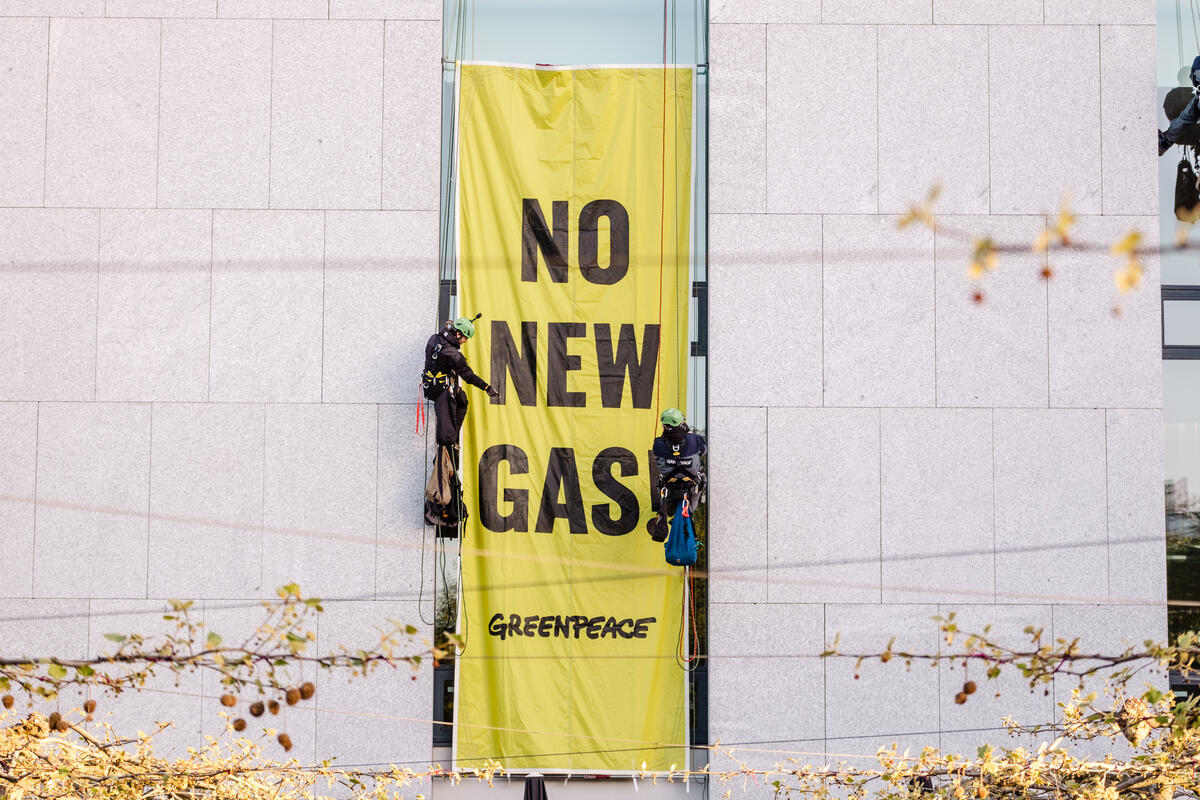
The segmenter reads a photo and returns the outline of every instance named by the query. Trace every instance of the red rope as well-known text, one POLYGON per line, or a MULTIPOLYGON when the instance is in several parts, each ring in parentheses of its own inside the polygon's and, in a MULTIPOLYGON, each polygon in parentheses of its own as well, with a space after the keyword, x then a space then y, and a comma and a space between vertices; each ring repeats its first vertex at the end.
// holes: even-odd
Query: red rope
POLYGON ((689 599, 684 601, 682 611, 686 614, 690 600, 692 636, 692 645, 687 655, 684 654, 684 643, 686 639, 686 622, 681 620, 680 634, 677 640, 677 658, 683 664, 690 664, 698 659, 699 641, 695 609, 694 575, 690 567, 685 567, 685 580, 683 586, 684 596, 689 599))
POLYGON ((427 425, 422 387, 418 384, 418 395, 416 413, 416 428, 415 433, 419 435, 422 433, 422 425, 423 421, 427 425))

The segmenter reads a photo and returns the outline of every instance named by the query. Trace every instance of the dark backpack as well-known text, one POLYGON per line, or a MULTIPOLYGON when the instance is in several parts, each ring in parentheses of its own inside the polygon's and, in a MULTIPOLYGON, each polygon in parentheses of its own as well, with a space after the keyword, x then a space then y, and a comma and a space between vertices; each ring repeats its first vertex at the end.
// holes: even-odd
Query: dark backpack
POLYGON ((1197 176, 1185 149, 1184 155, 1178 163, 1175 190, 1175 215, 1178 220, 1188 222, 1195 222, 1200 214, 1200 189, 1197 189, 1197 176))

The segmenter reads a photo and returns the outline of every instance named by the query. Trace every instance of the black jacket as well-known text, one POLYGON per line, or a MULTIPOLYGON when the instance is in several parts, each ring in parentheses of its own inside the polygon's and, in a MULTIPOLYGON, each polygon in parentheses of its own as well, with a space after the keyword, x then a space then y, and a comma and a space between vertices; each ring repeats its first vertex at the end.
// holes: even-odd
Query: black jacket
POLYGON ((695 479, 703 474, 701 458, 706 453, 706 443, 703 437, 683 428, 668 430, 654 440, 653 451, 659 472, 665 480, 677 475, 686 475, 695 479))
POLYGON ((435 376, 444 375, 450 380, 457 377, 474 386, 486 391, 489 385, 470 368, 457 343, 457 338, 451 329, 432 335, 426 344, 424 371, 435 376))

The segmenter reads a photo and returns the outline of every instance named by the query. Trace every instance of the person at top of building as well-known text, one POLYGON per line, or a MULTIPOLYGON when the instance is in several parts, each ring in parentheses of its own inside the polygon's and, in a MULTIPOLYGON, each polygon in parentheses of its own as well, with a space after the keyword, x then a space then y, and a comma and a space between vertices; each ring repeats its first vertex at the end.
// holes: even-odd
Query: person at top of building
POLYGON ((426 345, 424 370, 422 374, 422 385, 424 396, 433 403, 436 418, 435 439, 438 445, 456 446, 469 404, 466 394, 459 385, 459 379, 484 391, 492 398, 500 394, 472 370, 461 350, 463 344, 473 336, 475 331, 473 321, 461 316, 451 322, 447 322, 441 331, 431 336, 426 345))
POLYGON ((658 490, 660 494, 659 515, 647 523, 647 529, 654 541, 664 541, 668 533, 671 519, 682 500, 686 499, 691 508, 695 507, 706 484, 703 461, 707 448, 704 437, 691 431, 686 422, 683 412, 672 407, 661 414, 662 432, 654 441, 652 450, 658 471, 658 490))

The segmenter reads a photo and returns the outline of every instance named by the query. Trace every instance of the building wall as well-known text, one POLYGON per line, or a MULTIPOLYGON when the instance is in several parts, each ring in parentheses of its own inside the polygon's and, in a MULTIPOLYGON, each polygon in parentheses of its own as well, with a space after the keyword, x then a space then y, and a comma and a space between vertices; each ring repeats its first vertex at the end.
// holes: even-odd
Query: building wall
MULTIPOLYGON (((187 0, 1 0, 0 10, 0 355, 0 639, 6 652, 85 654, 111 647, 103 633, 159 630, 166 598, 194 598, 207 624, 230 641, 263 618, 257 602, 292 580, 309 596, 329 597, 317 631, 320 648, 379 643, 371 628, 390 617, 417 624, 431 639, 433 542, 420 527, 427 441, 413 432, 423 339, 436 327, 441 26, 439 2, 187 0)), ((291 734, 298 759, 429 764, 432 675, 384 672, 367 684, 316 675, 318 696, 271 721, 291 734)), ((222 727, 219 685, 209 676, 188 676, 99 706, 125 728, 173 719, 165 744, 176 749, 222 727)))
MULTIPOLYGON (((1153 4, 937 0, 711 0, 710 470, 711 474, 710 735, 755 764, 870 754, 880 742, 972 749, 1008 715, 1048 722, 1067 687, 952 704, 960 673, 850 663, 815 658, 838 635, 843 649, 939 647, 935 615, 949 612, 1013 636, 1027 623, 1103 645, 1165 635, 1157 261, 1116 319, 1108 255, 1055 256, 1049 284, 1034 253, 1004 256, 976 306, 964 270, 973 234, 1029 243, 1069 189, 1081 239, 1109 242, 1133 226, 1153 232, 1157 205, 1152 148, 1154 47, 1153 4), (896 227, 896 217, 940 180, 944 232, 896 227)), ((383 617, 432 621, 432 545, 418 525, 428 442, 413 433, 419 345, 436 324, 441 30, 437 0, 0 0, 0 515, 0 638, 7 650, 78 655, 102 649, 104 632, 151 629, 167 597, 196 597, 207 622, 227 637, 256 619, 256 603, 288 579, 331 601, 318 630, 320 645, 355 644, 383 617)), ((341 755, 343 763, 428 761, 431 675, 378 678, 368 690, 322 678, 316 703, 285 712, 299 759, 341 755)), ((113 703, 119 721, 175 720, 174 747, 219 728, 218 687, 198 676, 113 703)))
POLYGON ((1078 217, 1077 238, 1106 245, 1133 227, 1155 239, 1157 206, 1153 149, 1155 40, 1153 3, 969 2, 962 0, 764 2, 713 0, 711 12, 711 470, 710 741, 747 744, 734 757, 753 764, 839 761, 865 766, 878 745, 937 746, 972 755, 981 743, 1014 744, 999 728, 1004 715, 1029 723, 1050 722, 1072 683, 1030 693, 1017 679, 1002 679, 999 699, 986 687, 962 707, 952 701, 965 677, 961 670, 867 664, 813 658, 835 642, 845 652, 879 652, 894 635, 896 648, 930 653, 941 647, 935 616, 956 612, 963 627, 1019 642, 1026 624, 1100 649, 1165 636, 1162 512, 1160 335, 1157 260, 1148 258, 1145 284, 1113 316, 1115 260, 1106 253, 1052 256, 1049 283, 1038 275, 1046 260, 1027 249, 1067 191, 1078 217), (975 305, 967 272, 972 238, 987 235, 1022 250, 1002 257, 975 305), (940 231, 897 227, 897 218, 940 182, 940 231))

